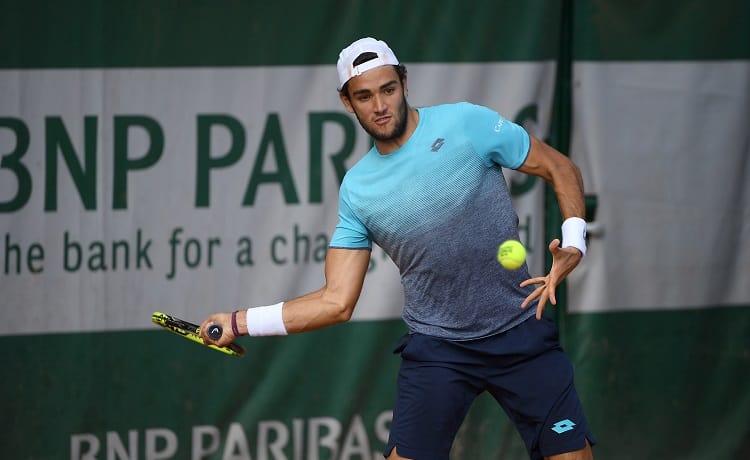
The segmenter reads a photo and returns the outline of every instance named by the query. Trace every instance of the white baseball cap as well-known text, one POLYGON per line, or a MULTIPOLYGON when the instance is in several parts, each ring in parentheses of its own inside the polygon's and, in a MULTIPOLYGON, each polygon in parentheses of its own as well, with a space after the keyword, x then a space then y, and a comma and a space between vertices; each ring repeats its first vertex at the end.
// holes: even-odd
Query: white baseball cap
POLYGON ((342 50, 337 61, 337 69, 340 82, 339 91, 349 79, 350 79, 376 67, 387 65, 398 65, 399 62, 394 53, 384 41, 373 39, 375 38, 368 37, 357 40, 342 50), (377 57, 356 66, 353 65, 354 60, 360 55, 366 52, 371 52, 377 54, 377 57))

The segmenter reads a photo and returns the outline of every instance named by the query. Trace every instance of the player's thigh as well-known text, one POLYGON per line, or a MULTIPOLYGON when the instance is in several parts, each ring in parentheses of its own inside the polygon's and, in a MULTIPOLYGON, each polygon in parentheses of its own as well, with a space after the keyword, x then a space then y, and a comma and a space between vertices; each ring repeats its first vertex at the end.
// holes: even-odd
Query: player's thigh
POLYGON ((397 398, 395 406, 389 443, 385 453, 389 455, 395 446, 402 457, 414 458, 447 459, 455 436, 472 403, 480 391, 477 384, 471 376, 448 364, 415 361, 408 359, 404 359, 399 370, 397 398))
POLYGON ((470 378, 454 369, 437 365, 404 361, 399 372, 397 397, 391 429, 391 447, 396 446, 403 457, 423 458, 429 456, 436 459, 448 454, 456 434, 478 392, 470 378))
POLYGON ((511 376, 505 375, 497 381, 490 391, 503 407, 517 428, 533 458, 541 458, 552 453, 569 452, 584 448, 587 439, 591 437, 586 419, 574 385, 573 367, 567 355, 560 349, 552 349, 533 358, 515 368, 511 376))

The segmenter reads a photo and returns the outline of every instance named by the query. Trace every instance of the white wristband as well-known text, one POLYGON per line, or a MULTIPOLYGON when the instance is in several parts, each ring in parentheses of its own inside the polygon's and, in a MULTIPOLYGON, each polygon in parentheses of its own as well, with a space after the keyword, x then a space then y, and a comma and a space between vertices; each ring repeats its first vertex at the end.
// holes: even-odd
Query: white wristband
POLYGON ((283 319, 282 312, 283 301, 274 305, 267 306, 253 307, 248 308, 246 319, 248 335, 255 336, 288 335, 283 319))
POLYGON ((585 220, 579 217, 571 217, 566 219, 562 224, 562 242, 561 246, 563 248, 572 246, 580 250, 585 257, 586 252, 586 224, 585 220))

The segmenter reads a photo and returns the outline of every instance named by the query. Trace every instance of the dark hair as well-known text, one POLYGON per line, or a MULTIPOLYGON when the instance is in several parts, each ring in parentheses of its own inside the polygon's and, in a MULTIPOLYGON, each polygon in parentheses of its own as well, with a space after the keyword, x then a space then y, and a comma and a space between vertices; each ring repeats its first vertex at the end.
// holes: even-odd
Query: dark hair
MULTIPOLYGON (((377 53, 371 52, 364 52, 357 57, 353 62, 353 65, 356 66, 369 61, 378 57, 377 53)), ((399 64, 393 66, 399 78, 400 82, 403 88, 403 83, 405 78, 407 74, 407 69, 403 64, 399 64)), ((340 92, 348 97, 349 97, 348 90, 348 80, 341 88, 340 92)))

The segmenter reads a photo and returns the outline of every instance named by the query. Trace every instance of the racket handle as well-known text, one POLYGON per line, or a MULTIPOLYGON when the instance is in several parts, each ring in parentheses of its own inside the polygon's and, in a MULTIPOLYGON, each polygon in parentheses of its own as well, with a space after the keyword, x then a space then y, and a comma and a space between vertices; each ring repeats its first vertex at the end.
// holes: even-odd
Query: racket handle
POLYGON ((218 340, 222 337, 223 333, 223 328, 219 325, 215 324, 211 324, 208 328, 207 333, 208 337, 209 337, 213 340, 218 340))

